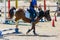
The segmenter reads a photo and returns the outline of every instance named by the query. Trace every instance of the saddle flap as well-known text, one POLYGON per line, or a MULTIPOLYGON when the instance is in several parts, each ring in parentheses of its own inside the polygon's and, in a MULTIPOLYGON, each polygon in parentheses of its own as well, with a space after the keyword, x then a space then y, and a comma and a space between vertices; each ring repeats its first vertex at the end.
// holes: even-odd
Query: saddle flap
POLYGON ((26 9, 25 12, 25 17, 30 19, 30 14, 26 9))

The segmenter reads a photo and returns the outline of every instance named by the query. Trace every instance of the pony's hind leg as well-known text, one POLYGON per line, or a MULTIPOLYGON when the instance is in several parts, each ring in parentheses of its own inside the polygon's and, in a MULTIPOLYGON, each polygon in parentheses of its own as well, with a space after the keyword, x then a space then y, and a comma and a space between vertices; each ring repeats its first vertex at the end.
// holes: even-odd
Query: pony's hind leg
POLYGON ((19 18, 15 18, 16 29, 17 27, 18 29, 18 22, 19 18))
POLYGON ((15 22, 16 28, 15 29, 15 33, 19 33, 18 24, 18 20, 21 18, 15 18, 15 22))

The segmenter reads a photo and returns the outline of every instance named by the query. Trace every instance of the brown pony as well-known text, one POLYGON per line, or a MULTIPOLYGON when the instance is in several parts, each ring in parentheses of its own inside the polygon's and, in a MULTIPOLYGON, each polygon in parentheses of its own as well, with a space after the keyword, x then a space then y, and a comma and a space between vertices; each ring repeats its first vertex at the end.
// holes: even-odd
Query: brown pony
MULTIPOLYGON (((25 23, 26 22, 31 23, 31 19, 29 19, 25 17, 25 10, 20 8, 17 12, 16 10, 15 16, 16 18, 15 19, 16 23, 16 27, 15 32, 18 33, 18 20, 22 19, 25 23)), ((32 29, 35 36, 36 35, 35 30, 35 26, 39 21, 42 17, 44 17, 49 21, 51 21, 51 16, 50 18, 49 10, 45 11, 46 12, 41 11, 43 12, 38 14, 40 15, 36 17, 38 18, 36 18, 34 23, 32 23, 32 25, 31 29, 28 30, 26 34, 28 34, 32 29)), ((14 14, 15 13, 10 13, 10 17, 13 18, 14 14)), ((13 9, 13 8, 12 7, 12 9, 13 9)))

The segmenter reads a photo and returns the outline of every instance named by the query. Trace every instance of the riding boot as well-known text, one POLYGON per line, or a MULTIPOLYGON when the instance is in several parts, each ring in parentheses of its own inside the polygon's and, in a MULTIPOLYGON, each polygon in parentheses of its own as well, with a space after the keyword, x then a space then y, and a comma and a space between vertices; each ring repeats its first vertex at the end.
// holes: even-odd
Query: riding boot
POLYGON ((32 30, 30 29, 25 33, 27 34, 32 30))

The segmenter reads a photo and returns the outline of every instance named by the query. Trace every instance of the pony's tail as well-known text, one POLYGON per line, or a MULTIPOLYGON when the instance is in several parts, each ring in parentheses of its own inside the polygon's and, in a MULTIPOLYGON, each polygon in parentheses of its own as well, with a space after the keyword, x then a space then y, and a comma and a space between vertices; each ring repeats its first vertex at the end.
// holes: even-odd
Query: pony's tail
POLYGON ((16 12, 10 11, 9 12, 10 19, 12 19, 15 13, 16 12))
POLYGON ((9 10, 9 14, 10 18, 14 18, 13 17, 15 13, 16 9, 17 8, 13 7, 9 10))
POLYGON ((12 19, 14 14, 15 13, 11 13, 9 10, 9 15, 10 19, 12 19))

